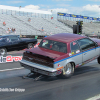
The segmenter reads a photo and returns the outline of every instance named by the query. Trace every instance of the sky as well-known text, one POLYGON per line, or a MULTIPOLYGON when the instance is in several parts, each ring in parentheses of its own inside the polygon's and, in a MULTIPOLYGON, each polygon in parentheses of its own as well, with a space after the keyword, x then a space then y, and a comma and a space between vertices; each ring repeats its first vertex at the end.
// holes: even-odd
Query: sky
POLYGON ((100 0, 0 0, 0 5, 12 6, 17 7, 22 6, 20 7, 26 8, 30 8, 36 10, 42 10, 51 11, 52 9, 52 13, 55 14, 58 12, 66 13, 71 14, 80 15, 92 17, 100 17, 100 0))

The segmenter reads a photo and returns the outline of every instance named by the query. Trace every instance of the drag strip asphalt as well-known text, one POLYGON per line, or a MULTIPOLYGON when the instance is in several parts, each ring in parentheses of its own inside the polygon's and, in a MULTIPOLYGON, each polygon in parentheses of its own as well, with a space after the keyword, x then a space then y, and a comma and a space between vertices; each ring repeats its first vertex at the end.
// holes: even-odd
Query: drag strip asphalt
MULTIPOLYGON (((23 76, 28 74, 30 71, 22 67, 21 67, 19 62, 14 62, 4 63, 0 64, 0 100, 93 100, 90 98, 95 98, 98 100, 99 96, 97 95, 100 94, 100 66, 97 62, 96 60, 93 61, 81 67, 76 69, 74 74, 71 78, 61 79, 63 78, 51 77, 44 77, 41 79, 37 81, 34 81, 34 77, 33 79, 23 79, 23 76), (21 91, 22 90, 24 91, 21 91)), ((14 52, 10 52, 8 55, 11 53, 12 56, 21 56, 23 51, 19 51, 18 53, 14 52)))
MULTIPOLYGON (((23 68, 21 69, 17 69, 8 71, 0 72, 0 98, 2 100, 38 100, 85 100, 94 96, 98 94, 100 94, 100 65, 98 64, 97 64, 96 60, 88 64, 76 69, 75 72, 75 73, 71 78, 67 79, 62 79, 55 77, 46 77, 37 81, 35 81, 32 79, 23 79, 22 76, 28 74, 29 72, 29 70, 23 68), (10 89, 14 90, 12 93, 11 91, 5 92, 1 91, 3 89, 10 89), (26 91, 22 92, 16 91, 16 89, 23 89, 26 91)), ((19 63, 18 62, 14 62, 12 63, 8 63, 2 64, 3 67, 1 68, 8 68, 7 65, 9 66, 9 69, 15 68, 19 68, 21 67, 19 63)), ((1 67, 1 63, 0 65, 1 67)))

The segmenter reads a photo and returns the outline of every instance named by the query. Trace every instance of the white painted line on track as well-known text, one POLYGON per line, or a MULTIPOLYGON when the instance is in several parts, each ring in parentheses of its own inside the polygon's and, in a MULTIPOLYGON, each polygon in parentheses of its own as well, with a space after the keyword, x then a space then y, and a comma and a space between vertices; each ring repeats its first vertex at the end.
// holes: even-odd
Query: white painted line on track
POLYGON ((21 68, 17 68, 7 69, 0 70, 0 72, 7 71, 15 70, 19 69, 23 69, 25 67, 19 67, 21 68))
POLYGON ((85 100, 100 100, 100 94, 97 95, 88 99, 85 100))

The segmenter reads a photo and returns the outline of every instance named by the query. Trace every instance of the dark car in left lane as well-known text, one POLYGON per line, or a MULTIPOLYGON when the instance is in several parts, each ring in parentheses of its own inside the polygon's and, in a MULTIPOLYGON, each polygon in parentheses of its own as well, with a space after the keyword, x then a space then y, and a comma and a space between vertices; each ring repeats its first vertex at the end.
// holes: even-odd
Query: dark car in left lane
POLYGON ((7 52, 17 50, 22 50, 26 48, 28 48, 28 49, 33 47, 37 42, 37 39, 27 38, 20 38, 19 36, 15 35, 3 35, 5 36, 0 36, 0 55, 5 55, 7 52))

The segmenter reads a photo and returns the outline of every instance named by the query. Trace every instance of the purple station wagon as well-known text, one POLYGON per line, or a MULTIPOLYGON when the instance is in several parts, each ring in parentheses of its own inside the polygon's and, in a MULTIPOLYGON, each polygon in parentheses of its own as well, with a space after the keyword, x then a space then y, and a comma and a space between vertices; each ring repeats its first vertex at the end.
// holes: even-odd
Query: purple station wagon
POLYGON ((38 47, 31 49, 27 49, 23 54, 23 58, 20 62, 21 66, 22 66, 28 69, 32 72, 34 73, 38 73, 49 76, 56 76, 65 77, 69 77, 74 73, 74 69, 87 63, 95 59, 97 59, 97 60, 100 65, 100 40, 98 39, 91 39, 85 36, 74 34, 64 33, 60 33, 58 34, 57 34, 45 37, 40 43, 38 47))

